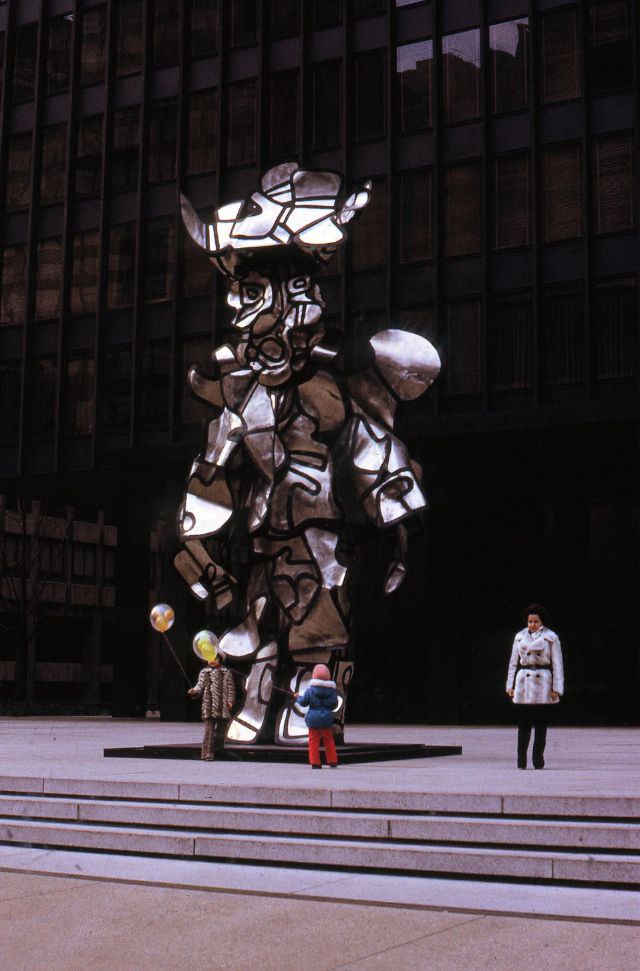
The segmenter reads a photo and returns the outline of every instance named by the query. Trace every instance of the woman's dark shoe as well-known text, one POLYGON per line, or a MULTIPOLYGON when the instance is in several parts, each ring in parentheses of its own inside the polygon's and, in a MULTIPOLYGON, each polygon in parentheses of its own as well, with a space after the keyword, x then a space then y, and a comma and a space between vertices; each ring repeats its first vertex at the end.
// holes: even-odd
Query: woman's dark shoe
POLYGON ((538 762, 534 762, 534 769, 539 770, 543 769, 545 764, 543 759, 542 760, 538 762))

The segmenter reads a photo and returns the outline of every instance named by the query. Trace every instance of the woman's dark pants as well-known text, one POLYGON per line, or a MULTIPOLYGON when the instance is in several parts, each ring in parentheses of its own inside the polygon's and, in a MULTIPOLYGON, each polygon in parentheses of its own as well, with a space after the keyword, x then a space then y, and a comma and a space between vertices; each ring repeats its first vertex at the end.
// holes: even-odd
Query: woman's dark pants
POLYGON ((518 706, 518 733, 517 760, 518 768, 526 768, 527 762, 527 753, 532 731, 534 731, 534 738, 532 756, 534 768, 539 769, 544 768, 544 757, 548 720, 548 705, 522 704, 518 706))

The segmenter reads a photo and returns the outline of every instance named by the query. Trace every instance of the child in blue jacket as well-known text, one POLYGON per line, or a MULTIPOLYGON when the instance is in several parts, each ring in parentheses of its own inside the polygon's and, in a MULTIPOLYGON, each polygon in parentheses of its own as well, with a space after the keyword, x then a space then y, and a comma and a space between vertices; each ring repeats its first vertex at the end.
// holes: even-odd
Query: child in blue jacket
POLYGON ((304 719, 309 730, 309 761, 313 769, 321 769, 320 743, 322 739, 326 759, 331 768, 337 768, 338 761, 332 727, 334 718, 334 712, 338 699, 335 682, 331 678, 329 669, 323 664, 318 664, 313 668, 311 681, 303 694, 294 696, 299 706, 309 707, 304 719))

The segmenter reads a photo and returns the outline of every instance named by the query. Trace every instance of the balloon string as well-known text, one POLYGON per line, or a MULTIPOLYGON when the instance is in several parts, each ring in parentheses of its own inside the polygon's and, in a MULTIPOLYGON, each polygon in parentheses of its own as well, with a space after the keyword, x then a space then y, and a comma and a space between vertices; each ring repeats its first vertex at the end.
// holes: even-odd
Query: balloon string
POLYGON ((187 684, 191 687, 191 681, 188 676, 186 671, 176 653, 166 632, 162 632, 162 636, 166 644, 176 663, 180 669, 185 680, 187 684))

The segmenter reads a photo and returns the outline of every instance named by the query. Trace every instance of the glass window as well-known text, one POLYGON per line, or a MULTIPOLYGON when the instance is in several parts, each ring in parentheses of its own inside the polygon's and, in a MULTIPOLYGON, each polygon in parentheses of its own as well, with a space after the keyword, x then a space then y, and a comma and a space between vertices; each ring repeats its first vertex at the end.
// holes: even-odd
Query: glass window
POLYGON ((81 120, 78 125, 76 147, 75 191, 77 196, 82 198, 100 195, 102 160, 102 138, 103 116, 96 116, 91 118, 81 120))
POLYGON ((15 28, 15 56, 13 72, 13 102, 18 104, 34 99, 35 88, 38 26, 36 22, 15 28))
POLYGON ((491 110, 495 113, 521 109, 527 106, 529 102, 528 73, 529 65, 529 36, 528 17, 490 26, 489 35, 490 59, 490 84, 491 110))
POLYGON ((547 290, 543 298, 544 370, 544 377, 546 386, 558 386, 576 383, 584 380, 584 341, 583 298, 581 290, 560 290, 547 290))
POLYGON ((0 325, 18 325, 24 323, 26 308, 26 274, 27 252, 25 244, 20 244, 2 248, 2 284, 0 294, 0 325))
POLYGON ((269 143, 270 155, 272 159, 285 155, 289 156, 296 153, 298 146, 298 71, 294 70, 271 75, 269 79, 269 143))
POLYGON ((45 89, 47 93, 54 93, 68 89, 70 77, 72 22, 64 16, 47 21, 46 52, 45 89))
POLYGON ((105 76, 107 24, 107 15, 106 4, 86 11, 82 14, 82 24, 80 58, 80 83, 84 85, 103 81, 105 76))
POLYGON ((187 175, 194 175, 215 170, 217 161, 217 121, 218 99, 217 90, 213 89, 192 94, 189 101, 188 118, 187 175))
POLYGON ((94 424, 95 390, 96 386, 95 375, 95 359, 86 357, 72 357, 67 360, 67 370, 65 388, 65 429, 67 433, 77 435, 88 435, 93 432, 94 424))
POLYGON ((530 241, 530 180, 528 155, 508 155, 494 159, 494 177, 495 207, 494 226, 495 230, 494 241, 495 250, 528 245, 530 241))
POLYGON ((590 76, 591 90, 595 93, 629 87, 633 85, 632 43, 632 25, 628 0, 602 0, 604 1, 591 3, 589 9, 589 35, 588 64, 590 76))
POLYGON ((383 137, 386 130, 385 105, 385 51, 379 51, 357 57, 355 61, 355 138, 360 140, 383 137))
POLYGON ((364 17, 378 14, 386 12, 387 0, 355 0, 355 13, 356 17, 364 17))
POLYGON ((417 307, 405 308, 398 311, 395 316, 401 329, 420 335, 432 341, 436 339, 434 324, 434 315, 433 306, 429 304, 424 304, 417 307))
POLYGON ((134 223, 111 227, 109 234, 108 266, 107 273, 107 308, 116 309, 130 306, 134 303, 135 289, 135 228, 134 223))
POLYGON ((150 107, 148 125, 149 150, 148 155, 148 182, 153 183, 169 181, 175 178, 176 170, 177 109, 177 101, 174 97, 161 101, 153 102, 150 107))
POLYGON ((153 65, 158 68, 177 64, 179 57, 179 41, 180 37, 179 24, 179 5, 173 0, 155 0, 153 7, 152 38, 153 65))
POLYGON ((583 234, 582 217, 582 191, 580 150, 578 142, 545 148, 542 155, 542 192, 543 238, 546 242, 579 237, 583 234))
POLYGON ((230 9, 229 13, 231 46, 235 48, 255 44, 257 37, 257 7, 256 0, 229 0, 230 9))
POLYGON ((165 342, 154 342, 143 345, 140 381, 140 421, 145 424, 167 424, 169 415, 171 356, 171 349, 169 344, 165 342))
POLYGON ((576 12, 572 9, 548 14, 541 17, 540 26, 541 49, 540 56, 542 77, 541 82, 541 99, 543 103, 549 103, 576 98, 580 96, 581 83, 578 53, 576 12))
POLYGON ((144 255, 144 301, 151 302, 169 299, 173 294, 173 290, 175 267, 175 223, 173 219, 167 218, 149 221, 146 225, 144 255))
POLYGON ((639 353, 638 302, 637 284, 634 277, 626 277, 597 283, 594 290, 592 312, 592 327, 595 345, 596 373, 598 379, 605 380, 637 377, 639 353))
POLYGON ((353 221, 353 229, 351 235, 351 253, 352 269, 355 271, 383 266, 386 260, 386 184, 381 181, 376 181, 373 186, 373 190, 369 203, 353 221))
POLYGON ((257 114, 257 99, 256 82, 252 80, 228 87, 226 92, 227 112, 227 132, 226 153, 228 165, 238 165, 254 163, 256 158, 257 114))
POLYGON ((66 170, 67 124, 61 124, 44 129, 42 147, 42 160, 40 190, 40 202, 44 204, 56 203, 63 201, 65 194, 66 170))
POLYGON ((95 313, 97 301, 97 292, 99 265, 99 240, 97 231, 89 231, 77 234, 73 238, 73 261, 71 291, 71 313, 75 315, 83 315, 95 313))
POLYGON ((31 189, 32 132, 26 132, 21 134, 10 136, 8 149, 6 193, 6 205, 8 209, 16 209, 28 207, 30 203, 31 189))
POLYGON ((433 43, 430 39, 400 46, 397 50, 396 68, 399 82, 400 112, 400 131, 405 132, 420 130, 432 125, 432 89, 433 43))
POLYGON ((4 32, 0 32, 0 100, 2 97, 3 88, 2 86, 4 74, 5 58, 6 35, 4 32))
POLYGON ((126 428, 130 422, 132 378, 132 355, 130 345, 107 348, 104 355, 104 367, 102 377, 102 418, 106 427, 114 430, 126 428))
POLYGON ((191 56, 195 58, 215 54, 218 49, 218 0, 191 0, 191 19, 190 48, 191 56))
POLYGON ((475 29, 442 37, 443 65, 443 88, 445 121, 451 123, 464 121, 480 117, 480 29, 475 29))
POLYGON ((312 67, 313 113, 312 119, 313 131, 313 148, 317 150, 336 146, 340 144, 342 139, 342 62, 337 60, 318 63, 312 67))
POLYGON ((446 379, 446 390, 449 395, 475 394, 480 392, 482 375, 481 364, 481 345, 480 332, 481 310, 479 299, 474 298, 452 302, 447 305, 447 345, 446 358, 448 365, 445 371, 446 379))
POLYGON ((594 233, 606 233, 628 230, 634 228, 633 167, 633 139, 630 133, 595 140, 593 147, 593 211, 594 233))
POLYGON ((475 162, 452 166, 446 170, 446 223, 445 227, 446 235, 445 251, 447 256, 465 255, 479 252, 481 247, 480 210, 480 164, 475 162))
POLYGON ((18 441, 20 423, 21 361, 1 361, 0 366, 0 442, 7 443, 18 441))
POLYGON ((112 145, 110 155, 110 176, 112 188, 117 191, 125 191, 135 189, 138 181, 139 149, 139 130, 140 110, 138 106, 134 106, 116 111, 113 116, 112 145))
MULTIPOLYGON (((212 344, 211 334, 188 337, 184 341, 182 347, 181 375, 186 376, 191 366, 196 366, 199 371, 206 374, 212 371, 211 353, 213 344, 212 344)), ((181 419, 184 424, 197 423, 210 416, 210 408, 193 395, 185 378, 182 382, 181 409, 181 419)))
MULTIPOLYGON (((182 263, 182 273, 183 291, 185 296, 194 296, 212 293, 215 271, 213 266, 201 248, 197 246, 185 235, 183 244, 182 263)), ((213 213, 205 211, 201 214, 201 218, 206 222, 211 220, 213 213)))
POLYGON ((59 317, 61 310, 62 282, 62 242, 59 238, 40 240, 37 248, 35 314, 37 319, 50 319, 59 317))
POLYGON ((316 29, 321 29, 341 24, 342 20, 342 0, 312 0, 313 4, 313 27, 316 29))
POLYGON ((142 68, 143 40, 143 7, 140 0, 121 0, 116 7, 117 18, 116 37, 116 72, 119 77, 134 73, 140 72, 142 68))
POLYGON ((498 297, 493 304, 489 329, 491 384, 494 391, 525 389, 533 387, 533 323, 531 299, 525 293, 498 297))
POLYGON ((270 36, 273 40, 299 35, 301 7, 299 0, 271 0, 269 7, 269 26, 270 36))
POLYGON ((36 437, 45 436, 52 431, 55 423, 56 407, 57 369, 55 360, 48 358, 39 358, 30 360, 27 370, 27 387, 25 397, 25 429, 30 436, 36 437))
POLYGON ((432 256, 432 172, 428 170, 404 173, 400 177, 400 250, 399 257, 401 263, 427 259, 432 256))

